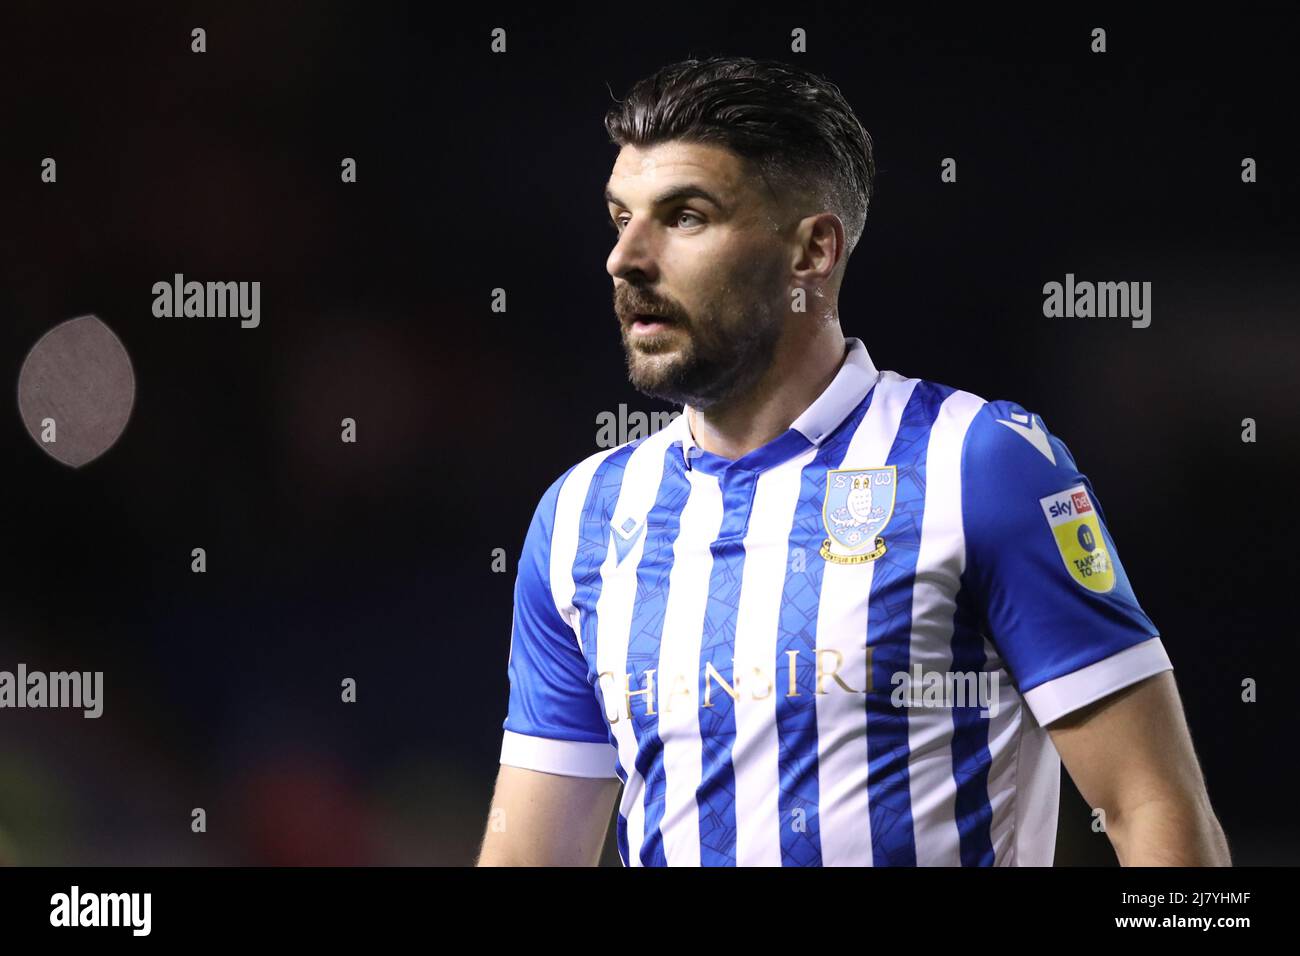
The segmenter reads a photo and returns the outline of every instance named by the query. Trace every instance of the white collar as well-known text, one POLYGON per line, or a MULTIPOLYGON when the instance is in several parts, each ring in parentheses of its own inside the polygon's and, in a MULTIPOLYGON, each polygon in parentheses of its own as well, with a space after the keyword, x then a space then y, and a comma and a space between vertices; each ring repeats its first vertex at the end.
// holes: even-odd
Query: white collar
MULTIPOLYGON (((814 445, 818 445, 842 423, 875 384, 880 373, 872 361, 862 340, 855 337, 845 337, 846 354, 835 377, 818 398, 795 419, 790 428, 798 431, 814 445)), ((680 421, 680 434, 684 464, 690 467, 690 449, 697 446, 689 424, 690 405, 683 405, 680 421)))

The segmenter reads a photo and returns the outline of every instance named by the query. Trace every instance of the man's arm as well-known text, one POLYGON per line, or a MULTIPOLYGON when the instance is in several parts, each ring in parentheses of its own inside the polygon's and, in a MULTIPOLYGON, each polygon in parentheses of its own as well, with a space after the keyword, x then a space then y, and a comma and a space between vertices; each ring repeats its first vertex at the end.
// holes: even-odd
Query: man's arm
POLYGON ((518 565, 507 667, 510 687, 499 772, 477 865, 484 866, 597 865, 620 784, 615 748, 596 690, 588 680, 589 666, 577 630, 556 599, 552 586, 574 562, 572 538, 563 557, 551 553, 556 523, 577 530, 591 472, 572 467, 552 483, 535 508, 518 565), (579 484, 569 487, 565 482, 577 472, 579 484))
POLYGON ((1221 827, 1213 811, 1189 733, 1172 671, 1163 671, 1051 723, 1047 728, 1069 774, 1090 807, 1105 810, 1105 829, 1122 866, 1231 866, 1229 849, 1221 827))
POLYGON ((621 783, 617 777, 585 777, 560 775, 502 765, 498 775, 487 827, 476 866, 596 866, 600 860, 612 811, 621 783))

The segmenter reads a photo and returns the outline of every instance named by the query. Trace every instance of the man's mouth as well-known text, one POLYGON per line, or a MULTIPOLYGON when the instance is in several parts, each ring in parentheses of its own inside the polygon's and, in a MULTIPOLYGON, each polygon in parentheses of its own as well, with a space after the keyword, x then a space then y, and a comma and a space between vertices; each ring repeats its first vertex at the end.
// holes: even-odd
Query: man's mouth
POLYGON ((634 313, 630 316, 629 325, 634 334, 647 334, 663 330, 671 325, 675 324, 673 320, 665 316, 647 313, 634 313))

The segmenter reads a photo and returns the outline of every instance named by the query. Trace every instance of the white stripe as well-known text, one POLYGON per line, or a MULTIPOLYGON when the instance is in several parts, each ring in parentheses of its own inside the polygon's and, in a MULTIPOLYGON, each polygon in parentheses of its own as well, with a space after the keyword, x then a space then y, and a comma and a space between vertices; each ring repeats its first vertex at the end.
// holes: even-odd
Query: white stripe
MULTIPOLYGON (((823 866, 871 866, 873 861, 868 792, 868 763, 866 715, 861 694, 850 694, 830 684, 835 679, 827 675, 824 693, 815 697, 818 734, 819 823, 823 866)), ((847 565, 825 561, 817 627, 817 647, 838 651, 843 661, 837 673, 856 691, 863 692, 867 687, 865 642, 867 634, 869 602, 875 562, 847 565)), ((843 469, 884 467, 905 407, 918 381, 885 370, 878 381, 869 408, 855 432, 843 461, 837 467, 843 469)), ((835 662, 834 655, 822 655, 828 674, 835 662)), ((815 554, 809 560, 825 560, 815 554)))
POLYGON ((1173 668, 1160 637, 1152 637, 1082 668, 1039 685, 1025 693, 1025 699, 1041 726, 1045 726, 1071 712, 1152 675, 1173 668))
MULTIPOLYGON (((988 728, 988 747, 990 759, 987 787, 991 813, 990 839, 994 853, 994 864, 998 866, 1016 865, 1018 858, 1017 845, 1024 843, 1021 836, 1025 812, 1051 812, 1054 827, 1057 798, 1052 796, 1050 807, 1035 808, 1035 795, 1020 792, 1018 778, 1026 772, 1026 762, 1038 759, 1033 737, 1034 722, 999 653, 987 637, 982 637, 987 668, 999 674, 999 706, 997 714, 990 716, 988 728), (1022 753, 1027 744, 1030 752, 1022 753)), ((1047 842, 1054 847, 1054 832, 1047 842)))
POLYGON ((509 766, 568 776, 604 778, 616 777, 614 751, 607 742, 588 742, 536 737, 505 730, 503 736, 500 763, 509 766))
POLYGON ((777 669, 777 636, 786 574, 790 534, 802 484, 802 468, 814 459, 816 447, 759 475, 744 545, 745 557, 736 623, 733 664, 736 732, 732 757, 735 776, 736 861, 738 866, 781 866, 781 828, 792 822, 780 819, 779 799, 780 787, 777 699, 788 689, 781 679, 785 669, 777 669))
MULTIPOLYGON (((626 777, 620 811, 625 818, 629 866, 640 866, 639 852, 644 834, 644 781, 635 767, 638 743, 629 713, 645 714, 654 695, 641 694, 630 698, 626 694, 643 689, 643 685, 630 686, 627 662, 628 645, 637 589, 637 573, 649 531, 643 529, 629 553, 619 563, 615 541, 616 535, 611 528, 608 533, 607 555, 600 569, 601 585, 596 604, 597 634, 597 673, 604 676, 600 683, 608 720, 616 716, 611 728, 626 777)), ((628 456, 610 524, 620 524, 629 517, 643 524, 655 501, 662 478, 664 456, 670 437, 663 429, 642 441, 628 456)))
POLYGON ((692 490, 680 514, 679 533, 675 541, 660 653, 660 693, 659 734, 663 745, 662 758, 666 782, 663 817, 660 826, 666 863, 676 866, 700 866, 699 812, 695 794, 702 777, 702 748, 699 725, 700 651, 713 560, 710 545, 720 531, 723 515, 722 495, 717 479, 692 468, 685 472, 692 490))
POLYGON ((1019 708, 1022 727, 1015 756, 1016 777, 1006 794, 1015 801, 1014 846, 1007 861, 998 861, 998 865, 1010 865, 1043 867, 1052 865, 1056 841, 1061 779, 1061 762, 1050 736, 1035 720, 1029 707, 1022 703, 1019 708))
POLYGON ((581 517, 593 476, 600 464, 617 449, 615 448, 591 455, 576 466, 561 486, 558 496, 550 546, 550 566, 549 570, 552 598, 561 617, 574 631, 578 647, 585 655, 577 612, 572 602, 576 589, 573 572, 580 532, 581 517))
MULTIPOLYGON (((946 397, 932 426, 926 451, 924 507, 912 598, 912 622, 907 669, 919 664, 924 672, 946 673, 951 669, 955 601, 965 563, 965 543, 962 519, 961 457, 966 432, 984 400, 961 390, 946 397)), ((961 864, 952 745, 955 712, 949 707, 908 709, 908 770, 917 865, 922 866, 957 866, 961 864)))

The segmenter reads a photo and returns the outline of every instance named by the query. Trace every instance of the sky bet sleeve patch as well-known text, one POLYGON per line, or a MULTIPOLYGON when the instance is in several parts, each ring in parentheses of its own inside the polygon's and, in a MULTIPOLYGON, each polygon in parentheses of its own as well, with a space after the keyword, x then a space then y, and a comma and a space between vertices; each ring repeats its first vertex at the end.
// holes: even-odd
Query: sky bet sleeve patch
POLYGON ((1115 587, 1115 576, 1113 566, 1105 545, 1096 511, 1085 487, 1081 483, 1062 491, 1039 499, 1066 568, 1075 581, 1086 589, 1098 593, 1107 593, 1115 587))

